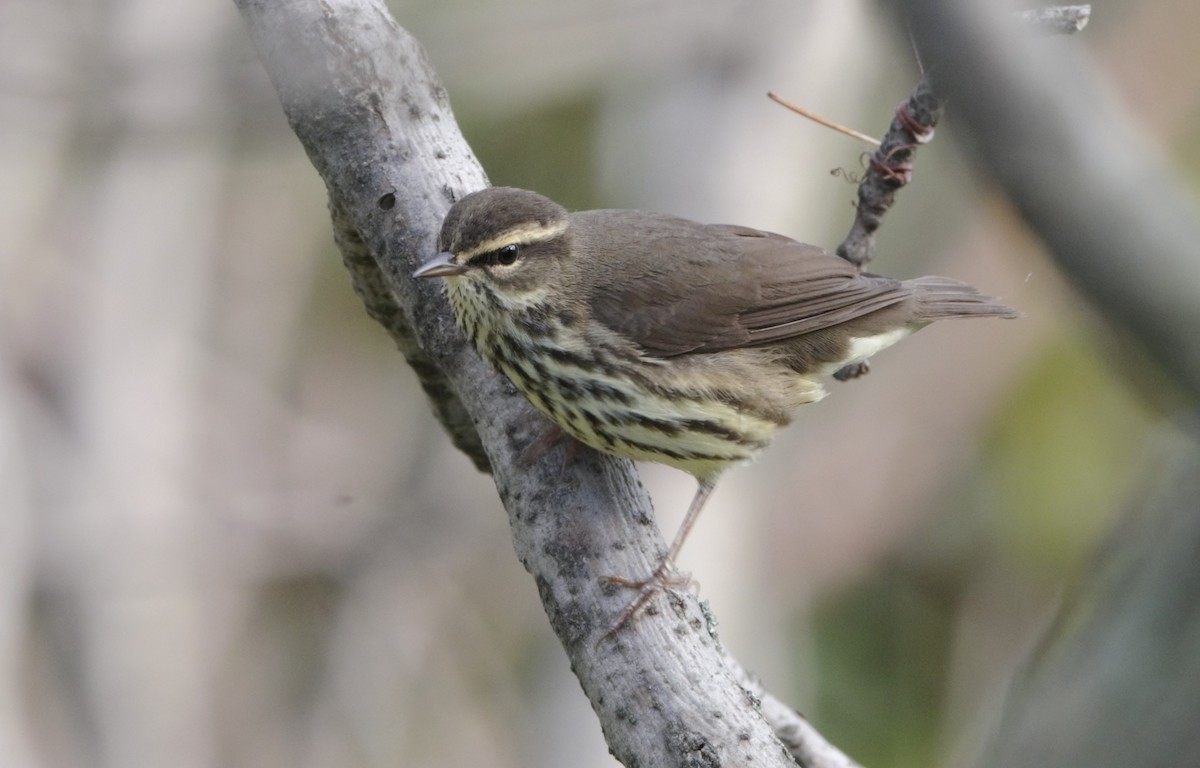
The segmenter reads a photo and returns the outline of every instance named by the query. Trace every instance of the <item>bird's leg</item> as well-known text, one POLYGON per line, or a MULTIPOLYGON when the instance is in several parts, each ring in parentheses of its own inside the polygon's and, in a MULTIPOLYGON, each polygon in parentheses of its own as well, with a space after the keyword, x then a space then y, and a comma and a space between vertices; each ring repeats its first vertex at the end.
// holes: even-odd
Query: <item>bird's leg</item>
POLYGON ((527 446, 522 451, 519 459, 523 466, 528 466, 536 462, 561 442, 566 440, 562 470, 571 464, 581 444, 573 437, 551 422, 543 421, 541 433, 527 446))
POLYGON ((840 381, 846 381, 860 377, 869 373, 870 369, 869 362, 865 360, 859 362, 846 365, 834 372, 833 377, 840 381))
POLYGON ((638 594, 624 609, 602 639, 612 636, 645 609, 652 598, 665 589, 684 589, 692 583, 690 575, 680 572, 674 563, 689 533, 716 484, 715 478, 710 480, 701 480, 685 516, 666 554, 648 578, 636 580, 610 576, 603 579, 609 583, 638 590, 638 594))

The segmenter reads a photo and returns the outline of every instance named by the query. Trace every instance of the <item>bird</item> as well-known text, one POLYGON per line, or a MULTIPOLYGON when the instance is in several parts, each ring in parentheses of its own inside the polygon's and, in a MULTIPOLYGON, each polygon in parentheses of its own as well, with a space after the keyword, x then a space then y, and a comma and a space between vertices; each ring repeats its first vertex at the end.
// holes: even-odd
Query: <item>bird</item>
POLYGON ((441 226, 436 254, 414 271, 415 278, 441 278, 455 320, 481 357, 509 378, 531 404, 574 440, 599 451, 639 461, 658 462, 692 474, 698 486, 679 529, 654 571, 646 578, 605 577, 637 592, 608 631, 612 634, 640 612, 659 592, 691 583, 674 565, 689 533, 725 470, 757 457, 800 408, 825 397, 824 377, 852 378, 866 371, 868 358, 936 320, 979 317, 1016 318, 1020 313, 956 279, 930 276, 900 281, 870 274, 819 247, 775 233, 738 225, 706 224, 666 214, 634 210, 604 209, 571 212, 538 192, 510 187, 490 187, 465 195, 451 206, 441 226))

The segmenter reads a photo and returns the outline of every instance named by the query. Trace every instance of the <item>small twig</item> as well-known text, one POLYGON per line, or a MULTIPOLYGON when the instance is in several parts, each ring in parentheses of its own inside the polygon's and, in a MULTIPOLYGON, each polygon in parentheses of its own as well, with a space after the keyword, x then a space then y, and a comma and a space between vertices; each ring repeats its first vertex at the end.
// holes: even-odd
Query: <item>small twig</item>
MULTIPOLYGON (((912 162, 918 146, 931 140, 934 130, 943 110, 943 105, 933 91, 928 75, 923 73, 921 79, 906 102, 899 107, 888 131, 878 149, 871 155, 867 172, 859 186, 856 216, 850 231, 837 250, 838 255, 861 268, 873 258, 875 232, 882 222, 882 217, 894 202, 896 191, 911 180, 912 162)), ((1048 7, 1019 13, 1018 18, 1037 32, 1045 34, 1073 33, 1086 27, 1091 11, 1090 5, 1048 7)))
POLYGON ((772 92, 768 92, 768 97, 774 101, 804 117, 836 131, 878 147, 881 143, 879 140, 823 117, 785 99, 772 92))
POLYGON ((882 222, 882 218, 894 202, 896 191, 911 181, 912 161, 919 146, 931 140, 943 109, 942 104, 934 94, 928 78, 923 76, 908 99, 898 107, 888 131, 878 149, 871 154, 867 171, 858 189, 858 200, 855 219, 850 231, 837 250, 838 255, 861 268, 873 258, 874 234, 882 222))
POLYGON ((1017 12, 1018 19, 1036 32, 1047 35, 1058 34, 1073 34, 1082 30, 1090 19, 1091 5, 1077 5, 1075 6, 1054 6, 1017 12))

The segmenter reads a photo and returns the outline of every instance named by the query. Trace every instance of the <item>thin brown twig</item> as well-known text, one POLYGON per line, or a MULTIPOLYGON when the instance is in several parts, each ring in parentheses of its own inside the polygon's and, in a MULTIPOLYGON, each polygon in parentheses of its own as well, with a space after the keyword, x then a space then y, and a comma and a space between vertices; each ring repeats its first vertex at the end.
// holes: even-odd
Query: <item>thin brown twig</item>
POLYGON ((804 117, 836 131, 878 147, 882 142, 872 137, 842 125, 810 111, 777 95, 773 92, 768 92, 768 97, 774 101, 804 117))

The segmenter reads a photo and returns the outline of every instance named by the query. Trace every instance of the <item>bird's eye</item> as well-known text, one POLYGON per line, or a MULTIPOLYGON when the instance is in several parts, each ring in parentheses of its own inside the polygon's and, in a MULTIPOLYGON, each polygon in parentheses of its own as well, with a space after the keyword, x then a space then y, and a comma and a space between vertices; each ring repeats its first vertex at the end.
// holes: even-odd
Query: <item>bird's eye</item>
POLYGON ((511 266, 519 259, 522 247, 516 243, 510 243, 496 249, 478 254, 470 258, 469 263, 473 266, 493 267, 498 265, 511 266))
POLYGON ((519 253, 519 247, 515 244, 508 244, 497 250, 496 257, 496 263, 503 265, 512 265, 517 260, 519 253))

